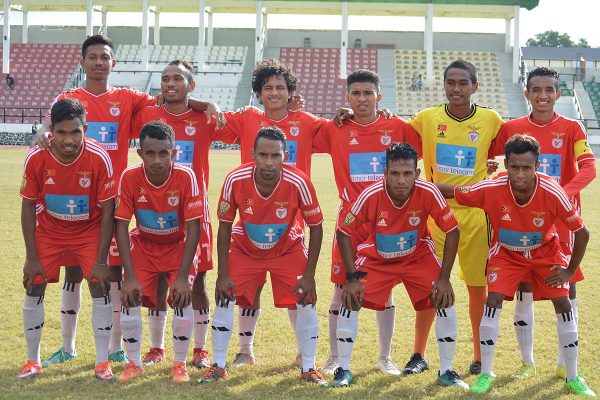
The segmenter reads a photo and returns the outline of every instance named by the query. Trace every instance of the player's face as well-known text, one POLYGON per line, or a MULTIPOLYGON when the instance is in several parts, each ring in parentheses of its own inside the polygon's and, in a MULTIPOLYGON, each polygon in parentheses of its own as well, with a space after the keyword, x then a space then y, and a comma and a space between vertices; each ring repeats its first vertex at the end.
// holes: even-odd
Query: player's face
POLYGON ((112 69, 117 64, 112 54, 112 51, 108 45, 96 44, 88 47, 86 51, 85 57, 80 60, 80 64, 84 69, 86 73, 87 79, 96 80, 106 80, 112 69))
POLYGON ((450 104, 454 106, 461 106, 470 105, 471 97, 478 89, 478 82, 472 84, 469 71, 459 68, 452 68, 447 71, 444 83, 445 93, 450 104))
POLYGON ((283 144, 281 141, 264 138, 260 138, 257 142, 252 154, 252 157, 256 165, 256 178, 263 182, 273 182, 279 179, 283 163, 287 161, 288 153, 283 150, 283 144))
POLYGON ((522 154, 510 154, 509 158, 504 161, 510 183, 513 190, 524 191, 532 189, 535 184, 536 179, 535 176, 535 172, 539 167, 539 161, 535 155, 531 152, 529 152, 522 154))
POLYGON ((289 100, 290 96, 285 79, 281 76, 273 76, 269 77, 263 86, 259 94, 260 101, 264 106, 266 110, 280 110, 286 108, 289 100))
POLYGON ((555 102, 560 96, 560 92, 555 86, 558 82, 554 77, 544 76, 536 76, 529 80, 529 89, 525 91, 525 96, 529 101, 534 112, 553 112, 555 102))
POLYGON ((81 149, 85 127, 84 123, 78 118, 60 121, 49 127, 53 138, 51 143, 53 152, 61 161, 70 160, 76 157, 81 149))
POLYGON ((161 78, 161 91, 166 103, 179 103, 186 102, 188 94, 195 89, 195 83, 191 78, 191 73, 181 65, 169 65, 163 70, 161 78))
POLYGON ((408 198, 421 171, 416 167, 416 163, 412 160, 396 160, 394 161, 390 161, 388 166, 384 170, 384 176, 386 179, 386 188, 391 198, 397 202, 403 202, 408 198))
POLYGON ((376 85, 370 82, 353 82, 348 88, 346 99, 351 108, 356 116, 366 117, 374 115, 378 103, 381 99, 381 95, 378 91, 376 85))
POLYGON ((145 172, 149 179, 153 181, 160 181, 165 180, 169 177, 171 160, 175 155, 176 151, 168 140, 162 140, 146 137, 141 144, 141 148, 137 150, 138 154, 142 159, 144 166, 145 172))

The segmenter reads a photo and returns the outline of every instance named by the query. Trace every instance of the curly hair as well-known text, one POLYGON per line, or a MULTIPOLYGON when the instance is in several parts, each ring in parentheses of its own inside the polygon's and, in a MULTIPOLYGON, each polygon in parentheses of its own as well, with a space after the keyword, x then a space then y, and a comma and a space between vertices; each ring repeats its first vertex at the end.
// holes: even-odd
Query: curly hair
POLYGON ((263 87, 269 78, 273 76, 281 77, 285 80, 287 87, 289 93, 296 92, 297 82, 297 78, 293 73, 290 66, 282 63, 278 60, 274 59, 268 59, 260 62, 254 70, 252 77, 252 89, 258 99, 263 87))

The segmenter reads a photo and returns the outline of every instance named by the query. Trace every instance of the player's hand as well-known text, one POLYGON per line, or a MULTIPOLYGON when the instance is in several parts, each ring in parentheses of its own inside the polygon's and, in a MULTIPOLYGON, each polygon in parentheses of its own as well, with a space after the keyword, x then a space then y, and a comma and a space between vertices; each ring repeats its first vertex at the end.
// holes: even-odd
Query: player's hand
POLYGON ((451 307, 455 303, 455 298, 452 286, 448 279, 441 278, 433 282, 432 286, 432 290, 431 297, 433 302, 436 309, 441 309, 451 307))
POLYGON ((173 307, 178 308, 185 308, 191 303, 192 299, 192 291, 189 283, 187 279, 178 277, 173 284, 169 289, 172 303, 173 307))
POLYGON ((220 108, 216 103, 212 102, 208 102, 207 108, 205 112, 207 118, 207 122, 208 124, 213 116, 217 119, 217 128, 221 128, 224 124, 224 122, 221 126, 221 123, 224 119, 221 111, 220 108))
POLYGON ((39 131, 40 132, 37 132, 32 144, 32 145, 36 145, 40 148, 44 150, 48 150, 50 147, 50 132, 46 131, 47 132, 43 132, 39 131))
POLYGON ((216 282, 215 297, 216 303, 218 307, 227 307, 229 301, 235 300, 235 286, 229 275, 219 275, 216 282))
POLYGON ((315 306, 317 299, 315 278, 308 276, 303 276, 297 281, 294 292, 298 296, 297 303, 303 305, 311 304, 315 306))
POLYGON ((364 297, 364 289, 363 284, 359 281, 348 282, 343 288, 341 296, 342 303, 344 307, 350 310, 358 310, 361 308, 364 297))
POLYGON ((559 265, 553 265, 550 269, 556 271, 552 274, 546 276, 544 280, 547 285, 551 286, 556 287, 560 286, 569 281, 573 277, 573 273, 563 266, 559 265))
POLYGON ((338 127, 342 127, 344 119, 352 119, 354 115, 352 109, 348 108, 344 108, 342 107, 340 108, 339 108, 335 115, 333 120, 336 126, 338 127))
POLYGON ((223 128, 226 124, 226 120, 225 116, 223 112, 219 111, 216 117, 216 123, 215 130, 217 130, 223 128))
POLYGON ((141 305, 143 297, 142 292, 142 288, 135 275, 124 280, 121 287, 121 296, 120 294, 122 305, 126 308, 136 307, 141 305))
POLYGON ((109 266, 106 264, 101 264, 95 263, 91 273, 87 279, 91 282, 96 282, 99 284, 102 291, 105 296, 110 293, 110 283, 109 266))
POLYGON ((304 108, 306 104, 306 100, 304 99, 302 95, 296 94, 289 99, 287 106, 287 110, 292 111, 292 112, 300 110, 304 108))
POLYGON ((23 285, 26 290, 27 294, 31 294, 33 290, 34 281, 37 275, 40 275, 45 284, 48 280, 42 265, 38 259, 26 259, 23 270, 23 285))
POLYGON ((496 172, 499 166, 499 163, 493 159, 488 159, 487 162, 487 174, 488 176, 496 172))
POLYGON ((395 118, 396 116, 390 109, 386 108, 380 108, 382 109, 377 109, 377 114, 382 116, 386 119, 388 119, 395 118))
POLYGON ((159 92, 155 97, 156 105, 158 106, 162 106, 165 102, 164 97, 162 93, 163 92, 159 92))

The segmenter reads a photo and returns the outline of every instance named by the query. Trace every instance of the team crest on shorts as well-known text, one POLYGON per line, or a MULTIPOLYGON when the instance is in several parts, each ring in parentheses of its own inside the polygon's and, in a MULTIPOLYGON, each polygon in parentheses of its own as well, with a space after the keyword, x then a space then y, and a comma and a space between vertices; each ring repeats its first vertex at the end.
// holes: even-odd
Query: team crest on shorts
POLYGON ((489 283, 493 283, 497 280, 498 276, 496 270, 494 270, 488 275, 488 279, 489 283))
POLYGON ((91 185, 91 180, 88 176, 88 174, 91 174, 91 172, 85 171, 78 171, 78 175, 79 174, 83 176, 79 179, 79 185, 83 188, 89 188, 91 185))
POLYGON ((196 133, 196 129, 193 125, 197 122, 196 121, 190 120, 186 120, 184 121, 188 124, 187 125, 184 130, 186 135, 191 136, 195 135, 196 133))
POLYGON ((228 202, 224 201, 221 201, 219 208, 219 211, 221 215, 225 215, 229 210, 231 206, 228 202))
POLYGON ((121 202, 120 197, 117 197, 115 201, 115 208, 116 210, 119 206, 121 202))
POLYGON ((113 106, 109 108, 109 112, 112 116, 116 117, 119 116, 121 111, 119 107, 118 108, 118 104, 120 104, 120 102, 108 102, 113 106))
POLYGON ((333 267, 332 268, 333 274, 335 274, 336 275, 340 273, 341 269, 340 265, 336 264, 335 264, 331 266, 333 267))

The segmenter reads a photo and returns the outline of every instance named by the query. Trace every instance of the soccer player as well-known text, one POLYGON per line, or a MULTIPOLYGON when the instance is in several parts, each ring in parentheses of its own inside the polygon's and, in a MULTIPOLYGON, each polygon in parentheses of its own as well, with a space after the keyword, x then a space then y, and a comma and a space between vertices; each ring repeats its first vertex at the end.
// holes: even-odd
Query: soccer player
POLYGON ((313 185, 305 174, 298 169, 284 164, 288 157, 285 135, 278 127, 266 127, 259 130, 254 143, 253 163, 244 164, 227 175, 222 191, 218 208, 219 228, 217 238, 218 262, 218 276, 215 289, 216 307, 212 323, 213 365, 203 373, 200 383, 219 380, 228 376, 225 366, 227 349, 233 327, 234 304, 249 308, 255 300, 257 289, 265 283, 267 271, 271 278, 275 306, 279 308, 293 308, 297 309, 296 337, 301 349, 302 363, 301 380, 319 385, 327 385, 326 379, 314 368, 318 334, 318 320, 315 307, 316 301, 315 271, 322 240, 322 214, 313 185), (298 214, 310 228, 310 241, 308 250, 304 247, 303 235, 298 235, 297 227, 298 223, 298 214), (232 226, 237 213, 239 219, 236 226, 232 226))
MULTIPOLYGON (((542 154, 540 154, 540 171, 552 177, 565 191, 574 204, 577 211, 581 213, 580 191, 592 182, 596 175, 595 158, 587 142, 586 130, 579 121, 569 119, 554 112, 554 106, 560 95, 558 72, 545 67, 538 67, 529 72, 527 79, 527 88, 524 93, 532 108, 531 115, 505 122, 490 149, 490 156, 504 155, 504 146, 509 138, 518 133, 526 133, 534 137, 540 144, 542 154)), ((531 283, 521 283, 515 297, 514 326, 522 357, 522 365, 512 377, 525 378, 535 374, 533 351, 534 312, 531 283)), ((573 247, 573 233, 559 220, 556 225, 563 254, 570 257, 573 247)), ((578 320, 576 290, 576 282, 584 278, 579 267, 570 281, 569 295, 576 324, 578 320)), ((565 360, 562 349, 559 345, 556 373, 562 379, 566 378, 565 360)))
POLYGON ((110 336, 112 307, 109 292, 109 271, 107 259, 113 228, 113 217, 115 186, 112 166, 109 156, 96 142, 84 138, 86 112, 80 101, 73 99, 57 101, 51 108, 50 121, 51 142, 49 151, 44 151, 35 146, 26 155, 21 191, 22 203, 21 221, 26 250, 23 281, 26 291, 23 307, 24 334, 27 345, 28 360, 17 376, 19 380, 33 378, 43 369, 40 363, 40 344, 44 318, 44 296, 47 283, 59 282, 60 266, 69 263, 78 263, 88 284, 92 298, 92 325, 96 348, 95 377, 102 381, 110 381, 114 379, 108 360, 108 348, 110 336))
POLYGON ((169 285, 171 303, 174 310, 172 326, 173 334, 174 360, 171 375, 175 382, 186 382, 191 380, 185 364, 194 323, 191 303, 192 293, 189 277, 195 274, 195 256, 199 241, 203 208, 203 194, 193 171, 189 168, 171 162, 176 154, 173 129, 163 122, 154 121, 147 124, 141 129, 139 155, 143 162, 125 170, 120 181, 115 213, 116 223, 116 235, 125 275, 121 293, 123 306, 121 320, 125 346, 129 360, 127 367, 119 378, 121 383, 143 374, 141 355, 142 328, 141 305, 151 308, 156 306, 158 278, 161 273, 165 274, 169 285), (136 215, 136 228, 129 234, 128 227, 132 215, 136 215))
MULTIPOLYGON (((232 135, 228 136, 225 130, 215 131, 216 122, 214 117, 208 123, 204 113, 192 109, 188 104, 188 97, 195 87, 193 66, 186 61, 176 60, 168 64, 161 73, 161 91, 165 103, 161 106, 148 106, 135 115, 134 131, 140 131, 142 126, 148 122, 158 120, 165 122, 173 128, 175 136, 174 146, 178 150, 173 159, 176 164, 192 168, 205 195, 209 180, 209 170, 208 155, 211 142, 217 140, 232 144, 237 138, 232 135)), ((193 281, 194 345, 192 364, 199 368, 210 367, 206 343, 209 325, 209 301, 205 286, 205 276, 207 271, 213 269, 212 252, 212 234, 208 198, 204 200, 204 208, 200 244, 198 250, 198 264, 197 273, 193 281)), ((145 365, 154 364, 165 360, 164 343, 164 333, 166 324, 167 294, 164 274, 160 276, 156 307, 148 309, 148 321, 152 348, 141 358, 145 365)))
POLYGON ((339 249, 345 268, 347 280, 341 294, 342 301, 337 324, 337 341, 340 366, 335 370, 333 386, 349 386, 353 379, 350 370, 350 359, 358 331, 358 313, 361 307, 377 310, 385 309, 393 287, 402 281, 416 310, 437 309, 436 337, 439 345, 440 361, 439 382, 444 385, 468 389, 468 385, 462 381, 452 367, 457 337, 457 324, 453 290, 449 279, 459 242, 458 224, 442 195, 432 183, 419 179, 420 170, 417 166, 417 151, 407 143, 396 143, 387 149, 383 178, 365 189, 358 197, 342 219, 338 219, 337 238, 339 249), (427 222, 429 215, 446 234, 442 263, 437 256, 427 228, 427 222), (359 229, 368 233, 366 239, 359 244, 357 253, 350 237, 359 229))
MULTIPOLYGON (((337 126, 332 120, 325 124, 313 142, 313 152, 325 152, 331 155, 335 178, 341 204, 338 216, 338 225, 349 210, 351 204, 365 188, 383 177, 386 150, 392 142, 408 142, 420 149, 419 137, 412 127, 400 118, 385 119, 377 113, 376 107, 382 96, 380 89, 380 78, 375 72, 364 70, 356 70, 347 77, 347 92, 346 99, 354 114, 353 119, 345 119, 342 126, 337 126)), ((342 289, 346 282, 344 266, 335 239, 332 250, 331 280, 335 285, 335 291, 329 310, 329 330, 330 354, 322 370, 328 373, 333 373, 339 365, 336 334, 338 315, 342 303, 341 298, 342 289)), ((381 371, 396 375, 401 374, 391 359, 391 344, 394 328, 395 309, 392 295, 386 308, 377 312, 377 321, 379 332, 380 351, 377 366, 381 371)), ((369 232, 359 229, 352 238, 354 248, 364 240, 369 232)))
MULTIPOLYGON (((474 65, 464 60, 458 60, 449 64, 444 71, 444 88, 448 103, 435 106, 418 112, 409 122, 421 136, 424 167, 426 180, 435 183, 461 185, 471 184, 484 180, 487 174, 487 158, 490 145, 502 125, 502 120, 496 112, 471 102, 471 97, 478 89, 477 71, 474 65)), ((481 356, 479 350, 479 327, 486 298, 486 284, 485 271, 488 253, 488 234, 484 234, 487 230, 486 217, 482 210, 461 206, 453 200, 448 201, 461 228, 461 233, 458 251, 460 270, 460 278, 464 280, 469 294, 469 310, 473 341, 473 358, 469 370, 471 374, 479 374, 481 366, 481 356)), ((406 366, 405 371, 422 372, 427 366, 427 360, 416 352, 406 366)), ((434 224, 430 222, 429 228, 439 256, 444 242, 444 233, 434 224)), ((433 313, 417 313, 417 325, 424 327, 422 337, 427 338, 433 317, 433 313)))
MULTIPOLYGON (((520 282, 531 281, 534 300, 551 300, 556 313, 558 339, 564 353, 567 371, 565 386, 574 393, 588 397, 596 396, 577 372, 578 344, 578 332, 568 295, 569 291, 569 281, 582 261, 589 238, 589 233, 577 211, 562 188, 550 177, 537 171, 540 165, 540 145, 532 136, 517 134, 508 140, 505 146, 505 159, 506 175, 469 186, 458 186, 453 191, 456 201, 461 205, 482 208, 487 214, 494 232, 487 269, 487 277, 489 292, 480 328, 482 363, 481 372, 471 389, 472 393, 485 393, 489 391, 495 376, 492 372, 492 363, 499 332, 499 320, 504 299, 511 300, 520 282), (569 262, 562 252, 555 225, 558 220, 574 233, 573 251, 569 262)), ((446 189, 442 188, 446 195, 453 194, 446 189)))

